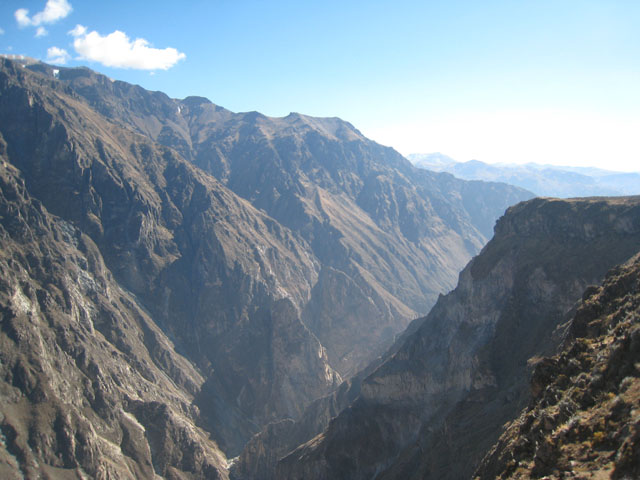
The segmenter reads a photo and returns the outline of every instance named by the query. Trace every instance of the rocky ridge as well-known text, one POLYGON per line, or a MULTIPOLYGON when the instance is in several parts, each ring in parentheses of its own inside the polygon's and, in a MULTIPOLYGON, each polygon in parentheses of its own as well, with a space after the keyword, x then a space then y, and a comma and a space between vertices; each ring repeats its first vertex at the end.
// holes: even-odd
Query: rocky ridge
POLYGON ((604 478, 623 479, 640 477, 640 347, 640 254, 626 265, 610 270, 602 286, 587 289, 569 329, 562 354, 536 361, 531 383, 531 402, 518 418, 509 423, 498 441, 483 460, 475 474, 477 479, 536 478, 604 478))
MULTIPOLYGON (((532 196, 529 192, 501 184, 459 181, 448 175, 421 171, 393 150, 366 139, 354 126, 337 118, 316 118, 294 113, 282 118, 268 117, 257 112, 233 113, 199 96, 177 100, 99 75, 87 69, 59 69, 58 80, 104 116, 176 151, 241 197, 307 241, 309 257, 317 259, 320 271, 309 302, 298 302, 303 321, 326 349, 330 363, 345 379, 383 352, 411 320, 427 312, 440 294, 453 288, 457 273, 491 236, 494 221, 510 205, 532 196)), ((31 66, 49 75, 50 66, 31 66)))
POLYGON ((329 365, 322 345, 301 321, 297 305, 307 300, 318 273, 317 262, 309 253, 304 241, 168 149, 113 124, 87 106, 63 85, 5 60, 0 77, 0 131, 6 143, 6 159, 22 172, 27 190, 49 211, 74 225, 94 241, 117 282, 135 295, 152 317, 201 370, 207 380, 196 396, 196 403, 203 405, 202 416, 226 450, 239 449, 260 424, 285 416, 297 416, 305 404, 333 388, 340 378, 329 365))
POLYGON ((236 470, 253 478, 443 478, 468 475, 510 418, 526 403, 528 359, 552 352, 562 339, 562 326, 585 285, 599 282, 607 269, 638 251, 638 199, 535 200, 512 208, 496 227, 496 237, 462 273, 457 290, 439 300, 429 317, 415 321, 385 355, 330 395, 314 400, 338 386, 340 372, 350 372, 389 342, 410 316, 436 296, 436 272, 453 277, 456 263, 480 246, 499 206, 525 193, 496 184, 460 182, 447 175, 417 173, 395 152, 370 142, 346 122, 296 115, 274 120, 256 113, 234 114, 199 98, 176 100, 81 69, 64 69, 54 75, 49 66, 0 61, 0 239, 0 343, 2 406, 0 412, 0 473, 5 477, 226 478, 225 454, 236 454, 256 430, 266 428, 248 443, 236 470), (349 336, 360 330, 368 334, 350 341, 360 351, 349 357, 349 336), (407 263, 413 254, 419 267, 407 263))
POLYGON ((330 422, 322 433, 279 460, 273 478, 445 478, 469 478, 474 467, 499 436, 501 425, 516 416, 528 399, 528 360, 537 355, 552 354, 561 341, 561 332, 558 328, 569 320, 574 306, 588 285, 599 283, 609 268, 626 260, 637 252, 640 239, 640 197, 560 200, 536 199, 512 207, 497 224, 495 236, 483 250, 462 272, 456 290, 440 299, 427 317, 422 319, 398 349, 362 381, 359 397, 330 422))

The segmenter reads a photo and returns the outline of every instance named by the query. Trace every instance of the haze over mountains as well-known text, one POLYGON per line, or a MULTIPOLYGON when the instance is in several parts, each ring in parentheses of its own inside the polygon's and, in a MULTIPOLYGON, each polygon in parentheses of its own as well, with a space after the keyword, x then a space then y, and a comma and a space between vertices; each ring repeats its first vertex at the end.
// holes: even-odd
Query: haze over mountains
POLYGON ((416 166, 430 170, 450 173, 461 179, 470 180, 480 180, 502 182, 521 187, 533 192, 537 195, 565 198, 574 197, 599 196, 636 195, 640 194, 640 172, 632 173, 618 172, 588 167, 577 167, 559 166, 530 163, 522 165, 510 164, 489 164, 476 160, 460 162, 440 153, 412 154, 407 157, 416 166))
POLYGON ((494 221, 507 206, 532 195, 527 192, 494 184, 461 182, 415 169, 394 150, 380 146, 366 139, 351 125, 338 119, 318 119, 295 114, 279 119, 270 118, 255 112, 235 114, 200 97, 192 97, 179 101, 120 82, 113 82, 88 70, 62 70, 57 75, 99 112, 111 119, 181 153, 183 157, 213 176, 232 191, 297 235, 307 246, 310 260, 320 263, 311 282, 315 288, 307 304, 303 294, 295 299, 306 324, 322 341, 325 334, 336 336, 323 342, 332 361, 342 375, 348 373, 366 360, 363 348, 370 352, 372 344, 389 342, 415 316, 428 310, 439 294, 452 288, 457 273, 491 235, 494 221), (339 285, 342 291, 352 291, 348 298, 340 299, 330 291, 339 285), (370 320, 365 331, 356 324, 365 316, 370 320), (356 340, 358 335, 369 335, 361 342, 356 340), (350 339, 347 345, 337 345, 346 338, 350 339), (332 329, 323 328, 328 321, 332 329))
MULTIPOLYGON (((640 251, 640 197, 568 200, 532 199, 532 192, 502 183, 460 180, 451 175, 416 168, 401 155, 364 137, 354 126, 337 118, 316 118, 294 113, 282 118, 231 112, 199 96, 178 100, 80 68, 56 68, 40 63, 0 60, 0 476, 8 478, 372 478, 462 478, 512 468, 492 445, 499 440, 509 450, 520 444, 513 432, 500 439, 502 424, 517 417, 530 398, 528 384, 532 366, 583 330, 568 326, 586 287, 601 282, 608 270, 640 251)), ((635 435, 628 431, 611 440, 608 448, 622 452, 619 472, 634 472, 635 435)), ((627 388, 640 376, 636 363, 626 361, 627 388)), ((637 270, 630 269, 623 287, 637 286, 637 270)), ((544 472, 558 470, 545 456, 544 472)), ((604 286, 617 299, 622 290, 604 286)), ((624 422, 637 422, 630 408, 624 422)), ((597 298, 606 310, 606 294, 597 298)), ((624 402, 638 402, 627 393, 624 402)))

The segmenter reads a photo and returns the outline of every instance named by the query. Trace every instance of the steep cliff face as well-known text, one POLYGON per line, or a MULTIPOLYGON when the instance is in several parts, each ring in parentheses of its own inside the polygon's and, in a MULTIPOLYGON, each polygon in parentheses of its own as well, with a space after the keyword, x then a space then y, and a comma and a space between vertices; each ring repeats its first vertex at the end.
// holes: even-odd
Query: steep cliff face
POLYGON ((478 479, 547 477, 552 478, 610 478, 619 479, 640 477, 640 332, 640 256, 636 256, 632 261, 609 272, 602 286, 588 289, 572 322, 561 354, 537 361, 531 382, 531 402, 518 418, 509 423, 498 441, 483 460, 475 474, 478 479))
POLYGON ((0 75, 0 131, 6 143, 6 159, 22 172, 29 192, 50 211, 84 231, 96 244, 117 281, 136 296, 153 317, 205 374, 206 382, 196 401, 203 406, 204 419, 227 451, 236 452, 261 424, 286 416, 296 417, 307 403, 330 390, 340 379, 329 365, 324 348, 300 319, 301 306, 307 301, 318 274, 318 264, 305 241, 169 150, 113 124, 90 108, 63 84, 5 60, 0 75))
POLYGON ((39 201, 32 199, 18 170, 6 162, 6 144, 0 136, 0 345, 0 477, 5 478, 227 478, 225 457, 208 433, 197 427, 199 413, 192 400, 205 380, 189 361, 175 353, 173 345, 132 295, 117 284, 93 241, 70 223, 51 215, 39 201))
POLYGON ((304 412, 300 418, 294 421, 290 419, 270 424, 265 427, 248 442, 240 455, 234 461, 230 471, 231 478, 235 480, 271 480, 276 478, 275 469, 279 460, 298 447, 325 431, 332 419, 354 402, 359 395, 361 382, 375 367, 374 363, 353 377, 343 382, 340 387, 327 396, 318 399, 305 408, 304 412))
MULTIPOLYGON (((236 456, 253 434, 271 422, 301 418, 307 405, 337 388, 341 373, 349 374, 383 351, 410 319, 429 308, 439 293, 450 288, 459 269, 485 241, 487 225, 508 205, 530 194, 501 185, 468 184, 447 176, 418 171, 394 151, 367 140, 349 124, 338 119, 316 119, 295 114, 278 120, 255 113, 234 114, 196 96, 181 100, 110 79, 86 69, 61 69, 54 75, 52 68, 38 62, 27 65, 0 59, 0 130, 3 160, 24 182, 25 194, 64 225, 69 225, 95 247, 115 287, 125 292, 137 315, 141 312, 173 342, 159 358, 180 357, 199 377, 185 399, 197 412, 181 423, 172 416, 173 406, 140 395, 122 408, 145 426, 151 450, 172 446, 174 440, 158 440, 164 430, 184 439, 177 425, 197 431, 196 421, 229 456, 236 456)), ((169 468, 204 470, 184 464, 172 457, 153 471, 166 476, 169 468)), ((310 423, 319 430, 346 402, 332 397, 334 412, 310 423)), ((91 344, 97 359, 104 355, 99 344, 91 344)), ((162 365, 175 377, 181 368, 162 365)))
POLYGON ((233 114, 210 103, 185 102, 181 112, 189 120, 194 163, 217 177, 236 193, 306 239, 324 268, 302 317, 326 348, 331 362, 343 376, 352 374, 381 352, 410 320, 429 310, 439 294, 453 287, 457 273, 488 239, 495 219, 510 205, 530 196, 527 192, 507 189, 504 185, 479 184, 476 190, 452 177, 417 170, 396 152, 367 139, 351 125, 337 118, 314 118, 294 113, 282 118, 270 118, 257 113, 233 114), (473 203, 477 207, 472 216, 469 208, 473 203), (493 188, 500 193, 492 197, 493 188))
POLYGON ((358 399, 334 419, 323 433, 283 458, 277 465, 276 478, 407 478, 468 478, 479 460, 495 441, 504 422, 514 417, 527 401, 528 359, 553 352, 562 338, 558 327, 569 319, 574 305, 588 285, 600 282, 609 268, 626 260, 637 252, 640 240, 640 197, 618 199, 578 199, 570 200, 536 199, 512 207, 496 226, 496 236, 462 272, 456 290, 439 300, 428 316, 415 325, 396 352, 363 381, 358 399))
MULTIPOLYGON (((461 182, 451 176, 418 170, 393 150, 370 141, 348 123, 336 118, 313 118, 295 113, 283 118, 270 118, 256 112, 233 113, 199 96, 176 100, 120 82, 114 82, 86 69, 60 69, 59 80, 106 117, 175 150, 239 195, 305 240, 310 249, 309 255, 319 261, 320 277, 311 294, 312 301, 302 309, 303 321, 325 346, 331 365, 347 377, 383 351, 410 320, 428 311, 440 293, 453 289, 457 273, 490 237, 495 220, 509 206, 532 195, 527 192, 500 184, 461 182)), ((48 74, 48 67, 41 65, 30 67, 48 74)))

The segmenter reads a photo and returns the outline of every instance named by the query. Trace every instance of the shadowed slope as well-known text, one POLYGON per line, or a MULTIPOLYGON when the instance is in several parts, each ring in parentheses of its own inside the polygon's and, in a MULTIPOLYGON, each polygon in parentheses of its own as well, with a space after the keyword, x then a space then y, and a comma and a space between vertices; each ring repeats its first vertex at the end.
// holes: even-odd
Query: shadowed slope
MULTIPOLYGON (((270 118, 257 112, 233 113, 199 96, 177 100, 118 81, 113 82, 87 69, 60 69, 59 79, 98 111, 117 122, 177 151, 238 194, 305 239, 320 264, 320 280, 312 292, 312 301, 303 312, 303 320, 325 346, 331 363, 343 376, 354 372, 386 348, 412 318, 427 312, 439 294, 453 288, 457 273, 490 237, 495 219, 510 205, 531 196, 528 192, 500 184, 458 181, 451 176, 418 170, 396 152, 367 139, 350 124, 337 118, 316 118, 294 113, 282 118, 270 118), (333 295, 338 291, 348 292, 344 297, 333 295)), ((46 73, 48 66, 30 66, 46 73)))
POLYGON ((332 388, 339 378, 328 365, 322 345, 299 320, 299 307, 306 302, 317 277, 317 264, 304 241, 165 147, 158 147, 146 138, 115 126, 70 93, 65 86, 5 60, 0 75, 0 130, 6 141, 7 159, 23 172, 28 191, 51 211, 81 229, 96 243, 117 281, 134 294, 184 353, 200 367, 208 380, 198 400, 224 448, 232 452, 242 446, 250 434, 264 422, 287 416, 297 416, 306 403, 332 388))
POLYGON ((207 433, 196 426, 198 411, 191 402, 205 379, 191 363, 176 353, 171 343, 131 294, 117 284, 92 240, 69 223, 48 213, 41 203, 31 198, 18 171, 6 162, 6 146, 0 136, 0 395, 2 399, 0 406, 0 475, 4 478, 76 478, 80 476, 119 478, 184 478, 226 478, 226 458, 207 433))
POLYGON ((608 269, 632 256, 640 243, 640 196, 617 199, 533 200, 511 208, 497 224, 495 237, 461 274, 458 286, 452 293, 442 298, 397 351, 363 381, 358 399, 335 418, 324 432, 281 460, 276 471, 276 478, 368 478, 375 474, 382 478, 466 478, 498 436, 502 423, 515 416, 527 398, 527 360, 533 356, 552 353, 560 340, 553 330, 565 321, 587 285, 599 282, 608 269))
POLYGON ((475 474, 477 478, 527 478, 543 476, 550 478, 578 478, 585 476, 620 479, 640 477, 640 364, 640 255, 632 261, 609 272, 602 286, 588 289, 570 327, 570 333, 561 355, 537 361, 531 384, 532 401, 516 420, 509 423, 497 443, 483 460, 475 474))

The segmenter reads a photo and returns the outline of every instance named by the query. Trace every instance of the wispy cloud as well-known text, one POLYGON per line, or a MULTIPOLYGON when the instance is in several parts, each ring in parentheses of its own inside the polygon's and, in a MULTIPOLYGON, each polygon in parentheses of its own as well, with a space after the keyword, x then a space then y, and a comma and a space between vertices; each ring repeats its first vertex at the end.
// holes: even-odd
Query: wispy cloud
POLYGON ((153 48, 147 40, 138 38, 133 41, 123 32, 118 30, 104 36, 95 31, 90 31, 82 25, 78 25, 68 33, 75 38, 73 44, 75 50, 82 59, 98 62, 109 67, 146 70, 166 70, 172 67, 179 61, 187 57, 186 55, 171 47, 162 49, 153 48))
POLYGON ((4 29, 0 28, 0 35, 3 35, 5 33, 4 29))
POLYGON ((68 16, 72 10, 71 4, 66 0, 47 0, 46 4, 43 10, 30 17, 28 9, 21 8, 15 11, 14 15, 19 26, 24 27, 33 26, 38 27, 44 24, 52 24, 68 16))
POLYGON ((77 37, 85 35, 87 31, 86 27, 79 24, 77 24, 72 30, 68 32, 71 36, 77 37))
POLYGON ((47 35, 48 33, 48 32, 44 27, 40 26, 39 26, 36 31, 36 37, 42 37, 47 35))
POLYGON ((32 25, 32 22, 28 15, 28 10, 22 8, 15 11, 14 15, 19 26, 22 27, 26 27, 32 25))
POLYGON ((69 53, 64 49, 56 47, 50 47, 47 51, 47 61, 51 63, 61 65, 66 64, 70 57, 69 53))

